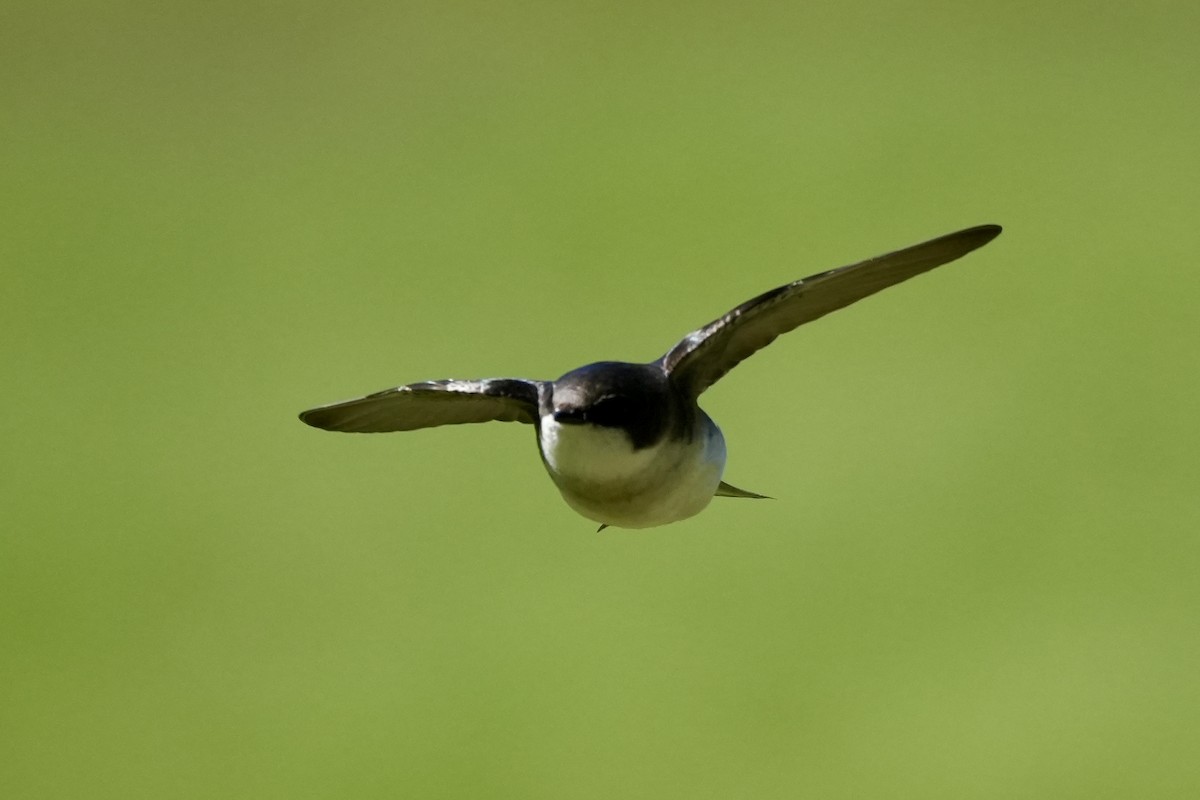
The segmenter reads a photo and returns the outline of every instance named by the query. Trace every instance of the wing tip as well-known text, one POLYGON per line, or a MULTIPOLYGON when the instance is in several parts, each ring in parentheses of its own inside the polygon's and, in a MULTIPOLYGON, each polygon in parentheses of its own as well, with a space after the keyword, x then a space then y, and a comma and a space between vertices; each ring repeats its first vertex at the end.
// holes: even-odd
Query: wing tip
POLYGON ((990 223, 976 226, 965 230, 955 235, 968 236, 978 241, 975 247, 979 247, 991 241, 1000 235, 1003 231, 1003 227, 998 224, 990 223))
MULTIPOLYGON (((1000 235, 1003 230, 1002 226, 988 223, 966 228, 945 235, 908 249, 914 250, 931 246, 948 248, 939 264, 956 260, 984 246, 1000 235)), ((880 260, 887 257, 881 255, 880 260)))
POLYGON ((305 424, 313 428, 326 431, 352 433, 373 432, 369 429, 365 429, 354 424, 360 415, 352 414, 347 414, 343 403, 334 405, 314 408, 303 411, 298 415, 298 419, 305 424))
POLYGON ((309 409, 301 412, 296 416, 301 422, 311 427, 324 430, 329 430, 327 415, 323 414, 326 409, 321 407, 309 409))

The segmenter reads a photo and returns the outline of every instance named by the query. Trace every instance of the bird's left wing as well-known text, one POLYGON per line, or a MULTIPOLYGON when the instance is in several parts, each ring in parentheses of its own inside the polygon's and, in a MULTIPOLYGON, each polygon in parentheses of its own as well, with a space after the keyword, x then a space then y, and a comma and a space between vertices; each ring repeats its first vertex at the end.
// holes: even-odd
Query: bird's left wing
POLYGON ((777 288, 753 298, 685 337, 660 359, 659 363, 677 385, 697 396, 740 362, 784 333, 884 289, 961 257, 994 239, 1002 231, 998 225, 983 225, 950 234, 888 254, 814 275, 777 288))
POLYGON ((514 421, 532 424, 538 419, 539 392, 544 384, 540 381, 508 378, 475 380, 436 380, 396 387, 355 399, 307 410, 298 415, 302 421, 314 427, 333 431, 363 433, 405 431, 442 425, 502 421, 514 421))

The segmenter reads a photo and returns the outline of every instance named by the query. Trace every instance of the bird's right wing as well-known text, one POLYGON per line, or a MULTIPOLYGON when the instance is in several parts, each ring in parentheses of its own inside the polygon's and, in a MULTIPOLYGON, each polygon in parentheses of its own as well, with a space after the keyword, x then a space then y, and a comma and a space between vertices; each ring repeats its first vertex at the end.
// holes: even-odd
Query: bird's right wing
POLYGON ((678 386, 698 395, 746 358, 773 341, 777 336, 900 282, 959 258, 989 242, 1002 231, 999 225, 983 225, 953 233, 894 252, 810 276, 759 295, 685 337, 658 361, 678 386))
POLYGON ((539 392, 544 382, 523 379, 498 378, 475 380, 443 380, 422 382, 393 388, 355 399, 307 410, 300 414, 300 419, 308 425, 330 431, 363 433, 405 431, 442 425, 499 421, 515 421, 532 424, 538 420, 539 392))

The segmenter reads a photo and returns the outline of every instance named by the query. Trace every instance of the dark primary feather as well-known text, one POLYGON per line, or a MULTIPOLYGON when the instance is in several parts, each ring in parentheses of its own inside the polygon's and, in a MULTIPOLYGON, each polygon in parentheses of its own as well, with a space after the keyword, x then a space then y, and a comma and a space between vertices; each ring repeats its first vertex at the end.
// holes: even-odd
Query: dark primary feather
POLYGON ((678 386, 697 396, 740 362, 784 333, 886 288, 961 257, 991 241, 1003 230, 998 225, 984 225, 953 233, 901 250, 811 276, 777 288, 756 297, 685 337, 658 361, 678 386))
POLYGON ((308 425, 330 431, 371 433, 405 431, 442 425, 499 421, 515 421, 532 424, 537 420, 540 382, 521 379, 483 379, 479 380, 448 380, 430 381, 392 388, 360 398, 312 409, 301 413, 299 418, 308 425))

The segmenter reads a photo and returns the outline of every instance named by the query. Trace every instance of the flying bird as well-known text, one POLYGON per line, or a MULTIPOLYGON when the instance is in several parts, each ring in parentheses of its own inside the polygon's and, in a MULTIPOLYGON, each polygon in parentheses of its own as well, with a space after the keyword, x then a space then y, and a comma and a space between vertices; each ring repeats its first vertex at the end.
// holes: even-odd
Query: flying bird
POLYGON ((534 425, 543 465, 567 503, 579 514, 606 527, 649 528, 689 518, 706 508, 714 496, 763 498, 722 481, 727 449, 721 429, 698 405, 699 396, 740 362, 788 331, 900 282, 957 259, 998 237, 1002 227, 982 224, 894 252, 804 278, 759 295, 682 338, 660 358, 650 363, 597 362, 574 369, 555 380, 504 378, 434 380, 410 384, 302 412, 299 419, 313 427, 333 431, 363 433, 404 431, 450 424, 511 421, 534 425))

